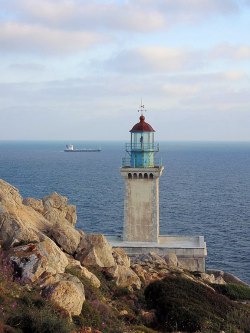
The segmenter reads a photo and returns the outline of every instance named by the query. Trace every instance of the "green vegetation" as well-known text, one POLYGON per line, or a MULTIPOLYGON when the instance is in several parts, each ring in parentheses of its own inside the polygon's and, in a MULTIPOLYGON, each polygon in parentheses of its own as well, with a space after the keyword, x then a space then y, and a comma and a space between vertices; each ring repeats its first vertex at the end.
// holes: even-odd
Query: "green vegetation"
POLYGON ((229 283, 231 284, 223 285, 213 285, 213 288, 215 288, 217 292, 218 292, 226 296, 232 300, 238 300, 236 301, 245 300, 250 300, 250 288, 249 286, 239 285, 241 284, 229 283))
POLYGON ((157 281, 149 285, 145 290, 145 297, 149 308, 155 308, 159 326, 158 328, 164 332, 182 331, 191 332, 201 331, 204 332, 218 332, 222 330, 233 333, 240 332, 250 333, 250 308, 241 306, 233 302, 224 296, 203 285, 182 277, 171 275, 160 281, 157 281))
POLYGON ((35 291, 29 291, 24 287, 18 285, 18 283, 11 282, 10 280, 3 280, 3 276, 1 276, 0 288, 1 292, 0 307, 0 332, 27 333, 33 332, 36 333, 57 333, 55 332, 67 333, 71 331, 72 325, 70 324, 68 316, 59 309, 53 304, 45 300, 35 291))
POLYGON ((71 322, 67 314, 50 302, 41 297, 39 291, 22 285, 17 281, 13 281, 8 266, 3 263, 0 266, 0 333, 26 333, 30 332, 39 333, 68 333, 85 332, 84 328, 91 327, 103 333, 122 333, 126 332, 138 333, 173 332, 177 331, 211 333, 217 333, 222 330, 228 333, 250 333, 250 305, 241 304, 241 300, 250 300, 249 287, 235 284, 206 286, 185 277, 180 273, 171 274, 163 280, 156 281, 147 286, 145 290, 130 291, 125 288, 120 288, 99 269, 91 270, 102 281, 99 289, 93 286, 87 278, 83 277, 77 269, 71 269, 66 272, 78 277, 84 285, 86 298, 81 314, 73 317, 71 322), (149 314, 149 317, 143 316, 143 312, 149 314), (150 308, 153 312, 147 312, 150 308))

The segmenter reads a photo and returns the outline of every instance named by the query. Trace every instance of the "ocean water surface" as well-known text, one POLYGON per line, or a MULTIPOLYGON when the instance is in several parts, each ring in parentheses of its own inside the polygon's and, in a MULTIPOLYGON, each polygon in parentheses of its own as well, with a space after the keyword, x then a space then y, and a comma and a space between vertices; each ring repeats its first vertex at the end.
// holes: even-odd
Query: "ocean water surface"
MULTIPOLYGON (((161 234, 180 235, 204 235, 208 247, 207 267, 224 270, 235 274, 250 284, 250 143, 188 143, 161 142, 158 156, 162 158, 165 169, 160 181, 160 226, 161 234)), ((71 142, 78 147, 101 147, 102 151, 98 153, 63 153, 66 142, 1 142, 0 144, 0 178, 18 187, 22 196, 40 198, 54 191, 68 197, 70 203, 77 206, 78 219, 77 226, 87 232, 116 233, 122 233, 123 215, 123 180, 119 173, 119 169, 124 152, 124 142, 71 142)))

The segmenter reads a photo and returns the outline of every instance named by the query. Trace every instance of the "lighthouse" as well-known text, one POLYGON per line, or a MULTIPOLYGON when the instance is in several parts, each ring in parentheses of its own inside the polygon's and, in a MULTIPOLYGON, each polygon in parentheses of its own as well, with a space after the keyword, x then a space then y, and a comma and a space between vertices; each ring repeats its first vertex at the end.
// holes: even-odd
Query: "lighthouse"
POLYGON ((114 248, 123 248, 129 256, 134 257, 141 254, 145 254, 152 252, 162 256, 173 254, 177 256, 179 262, 183 268, 193 271, 205 271, 205 259, 207 255, 206 243, 203 236, 181 236, 163 235, 159 234, 159 181, 164 168, 161 162, 156 155, 159 150, 159 144, 155 143, 154 139, 155 131, 151 125, 145 121, 144 111, 144 107, 141 102, 139 122, 134 125, 130 131, 130 142, 125 145, 126 156, 122 160, 122 165, 119 170, 124 180, 124 213, 123 230, 122 234, 116 234, 106 235, 107 239, 114 248))
POLYGON ((124 205, 123 241, 132 242, 158 242, 159 236, 159 180, 164 168, 159 161, 156 160, 155 155, 159 150, 159 144, 154 142, 154 137, 155 131, 150 124, 145 121, 144 111, 144 107, 141 103, 140 110, 141 114, 138 123, 135 124, 130 131, 130 142, 125 145, 126 156, 122 161, 122 166, 120 172, 124 179, 125 184, 124 205))

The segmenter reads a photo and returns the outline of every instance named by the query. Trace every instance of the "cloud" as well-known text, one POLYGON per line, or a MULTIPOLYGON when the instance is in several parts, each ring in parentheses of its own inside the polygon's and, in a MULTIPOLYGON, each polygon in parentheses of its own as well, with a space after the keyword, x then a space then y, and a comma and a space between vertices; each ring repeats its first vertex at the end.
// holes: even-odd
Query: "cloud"
POLYGON ((213 15, 228 15, 239 12, 239 3, 235 0, 149 0, 107 1, 65 0, 44 0, 40 1, 34 0, 5 0, 5 7, 10 11, 16 14, 16 19, 31 22, 37 22, 54 27, 66 29, 96 29, 94 30, 107 29, 113 31, 118 30, 140 32, 146 32, 158 30, 165 30, 180 23, 190 24, 199 23, 203 20, 213 15))
POLYGON ((172 72, 184 70, 196 69, 202 67, 206 61, 206 58, 202 51, 190 51, 185 49, 179 48, 172 48, 160 46, 147 46, 145 47, 140 47, 133 49, 123 51, 107 62, 108 69, 112 69, 119 72, 130 73, 128 74, 135 73, 164 72, 172 72))
POLYGON ((250 45, 233 45, 226 43, 217 46, 212 50, 210 54, 211 58, 215 58, 216 59, 220 58, 236 60, 250 60, 250 45))
POLYGON ((147 120, 157 131, 157 137, 163 140, 170 139, 200 139, 219 138, 226 139, 232 137, 232 133, 223 132, 225 120, 234 130, 236 139, 241 138, 249 139, 249 76, 243 72, 233 72, 227 71, 202 74, 189 73, 165 74, 158 73, 151 75, 149 80, 139 75, 134 77, 116 74, 102 75, 97 74, 76 79, 26 83, 22 82, 18 84, 11 83, 0 85, 0 122, 5 122, 5 127, 0 134, 2 138, 11 138, 14 134, 16 139, 65 139, 65 132, 69 138, 86 139, 125 139, 131 126, 138 120, 137 108, 142 97, 148 111, 146 115, 147 120), (218 130, 213 134, 213 126, 209 127, 205 119, 212 123, 217 120, 220 114, 221 122, 217 124, 218 130), (237 124, 238 119, 242 119, 242 124, 237 124))
POLYGON ((16 50, 26 52, 28 51, 45 53, 58 53, 63 52, 68 53, 80 51, 94 44, 105 40, 104 36, 93 32, 82 32, 74 31, 74 32, 58 30, 52 30, 46 27, 21 23, 2 23, 0 26, 0 50, 5 51, 12 51, 16 50))
POLYGON ((10 69, 14 71, 27 72, 37 72, 44 71, 46 67, 44 65, 36 63, 13 63, 8 66, 9 68, 10 69))
POLYGON ((98 30, 102 29, 115 30, 122 30, 146 32, 165 27, 165 22, 164 16, 158 11, 153 9, 148 10, 145 6, 138 6, 133 2, 124 4, 107 1, 107 2, 72 0, 63 0, 59 1, 51 0, 45 0, 41 1, 33 0, 8 0, 11 2, 6 4, 7 8, 15 13, 18 19, 34 23, 38 22, 43 25, 71 30, 72 29, 91 29, 98 30))
POLYGON ((147 6, 155 9, 162 13, 165 17, 167 22, 173 26, 179 23, 192 24, 200 23, 203 20, 215 15, 220 15, 225 16, 233 14, 238 13, 240 9, 239 2, 236 0, 173 0, 138 0, 138 4, 142 6, 147 6))
MULTIPOLYGON (((182 25, 198 24, 212 16, 219 15, 224 16, 239 12, 239 3, 235 0, 142 0, 133 1, 131 0, 123 1, 49 0, 2 0, 2 13, 0 17, 0 49, 10 51, 42 52, 43 54, 64 53, 71 53, 80 51, 90 47, 112 41, 114 45, 118 45, 121 40, 128 42, 132 39, 136 39, 140 34, 148 37, 149 33, 165 32, 169 33, 170 29, 182 25)), ((157 54, 152 55, 153 50, 144 50, 148 53, 144 57, 148 63, 152 65, 150 59, 160 57, 167 59, 171 56, 165 56, 163 50, 157 50, 157 54)), ((181 55, 177 54, 176 62, 173 67, 182 66, 181 62, 187 60, 181 59, 181 55)), ((187 62, 191 64, 191 58, 187 62)), ((169 67, 165 63, 166 70, 169 67)), ((247 52, 242 49, 242 53, 247 52)), ((153 38, 152 34, 149 38, 153 38)))
MULTIPOLYGON (((234 62, 234 66, 238 66, 241 62, 250 60, 250 45, 240 45, 220 44, 210 48, 190 49, 178 47, 173 48, 162 46, 147 46, 139 47, 122 51, 108 60, 105 65, 107 70, 112 70, 126 74, 136 74, 161 73, 169 73, 185 71, 195 71, 203 69, 207 71, 211 70, 212 66, 218 61, 231 60, 234 62)), ((230 72, 231 79, 237 79, 239 75, 241 76, 240 72, 232 68, 230 72)))

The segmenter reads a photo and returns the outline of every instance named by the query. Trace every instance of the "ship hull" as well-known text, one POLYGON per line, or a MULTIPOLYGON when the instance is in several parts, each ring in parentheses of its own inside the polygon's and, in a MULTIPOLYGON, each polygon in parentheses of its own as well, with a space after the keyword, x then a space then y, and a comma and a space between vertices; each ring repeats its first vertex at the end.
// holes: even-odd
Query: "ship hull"
POLYGON ((102 150, 100 149, 73 149, 75 150, 69 149, 65 149, 64 152, 68 152, 72 153, 79 152, 99 152, 102 150))

